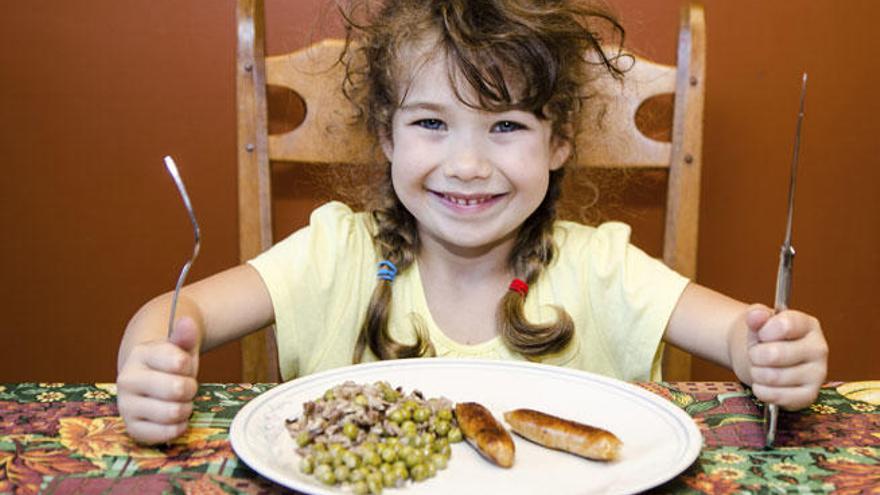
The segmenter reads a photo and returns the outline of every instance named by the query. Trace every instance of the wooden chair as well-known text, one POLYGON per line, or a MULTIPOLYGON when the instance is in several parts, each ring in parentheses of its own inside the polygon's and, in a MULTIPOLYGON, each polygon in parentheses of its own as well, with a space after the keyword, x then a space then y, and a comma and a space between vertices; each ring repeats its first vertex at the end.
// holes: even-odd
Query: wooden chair
MULTIPOLYGON (((341 40, 327 40, 291 54, 264 57, 264 17, 263 0, 237 0, 238 46, 237 58, 238 160, 240 257, 244 262, 272 245, 270 194, 270 161, 317 163, 365 163, 374 158, 367 138, 347 126, 350 106, 340 91, 342 68, 332 64, 342 48, 341 40), (305 103, 305 119, 296 129, 276 134, 270 130, 267 106, 267 86, 272 92, 280 87, 293 89, 305 103)), ((609 78, 595 82, 602 97, 591 100, 578 147, 578 166, 599 167, 621 167, 668 170, 663 261, 692 280, 696 275, 696 266, 705 71, 705 27, 703 9, 698 5, 685 5, 682 10, 676 66, 660 65, 636 56, 631 70, 625 74, 623 83, 609 78), (661 95, 674 95, 670 143, 647 138, 640 130, 635 118, 644 102, 661 95)), ((243 381, 279 381, 273 332, 269 329, 247 337, 242 344, 243 381)), ((686 380, 690 378, 691 356, 677 349, 667 349, 664 362, 664 380, 686 380)))

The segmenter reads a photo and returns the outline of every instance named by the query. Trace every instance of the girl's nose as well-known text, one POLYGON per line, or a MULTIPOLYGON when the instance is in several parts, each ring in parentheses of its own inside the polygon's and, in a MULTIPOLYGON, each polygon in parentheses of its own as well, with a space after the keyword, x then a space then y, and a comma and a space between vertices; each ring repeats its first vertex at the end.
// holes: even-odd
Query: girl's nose
POLYGON ((465 181, 488 178, 492 171, 491 162, 481 144, 472 139, 467 140, 460 140, 455 143, 450 143, 451 148, 447 159, 444 164, 444 172, 446 176, 465 181))

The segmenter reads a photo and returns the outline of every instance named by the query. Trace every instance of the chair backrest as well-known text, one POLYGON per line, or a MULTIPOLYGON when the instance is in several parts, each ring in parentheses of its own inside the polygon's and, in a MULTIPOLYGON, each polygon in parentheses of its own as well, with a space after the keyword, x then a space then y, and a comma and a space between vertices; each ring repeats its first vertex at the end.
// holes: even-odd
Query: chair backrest
MULTIPOLYGON (((238 44, 237 60, 238 160, 240 258, 246 261, 272 245, 270 161, 317 163, 368 163, 375 151, 364 131, 349 126, 352 109, 341 92, 342 66, 335 64, 343 45, 340 40, 326 40, 291 54, 264 57, 264 0, 237 0, 238 44), (305 107, 304 121, 293 129, 271 134, 266 89, 270 92, 290 89, 300 96, 305 107)), ((578 150, 578 166, 668 169, 663 261, 686 277, 695 278, 700 183, 705 64, 705 26, 703 8, 697 4, 682 7, 676 66, 660 65, 637 56, 622 82, 607 77, 594 81, 597 96, 587 105, 578 150), (662 95, 674 95, 670 143, 651 139, 640 130, 636 117, 646 101, 662 95)), ((270 329, 247 337, 242 343, 243 379, 249 382, 279 380, 273 337, 270 329)), ((690 356, 677 349, 666 349, 664 364, 664 379, 683 380, 690 379, 690 356)))

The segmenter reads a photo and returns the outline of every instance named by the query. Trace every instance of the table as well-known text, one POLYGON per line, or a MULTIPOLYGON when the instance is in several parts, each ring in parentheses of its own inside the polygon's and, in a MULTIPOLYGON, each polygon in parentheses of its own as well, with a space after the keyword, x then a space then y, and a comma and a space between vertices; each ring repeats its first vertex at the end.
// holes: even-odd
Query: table
MULTIPOLYGON (((17 383, 0 385, 0 493, 30 494, 225 493, 284 493, 283 489, 260 477, 235 457, 227 438, 228 428, 236 412, 251 398, 271 388, 272 384, 201 384, 190 429, 185 435, 169 445, 157 449, 138 445, 127 437, 115 404, 114 384, 17 383)), ((644 388, 670 400, 696 419, 705 440, 699 459, 682 474, 652 492, 677 494, 802 493, 880 494, 880 381, 825 384, 815 405, 796 413, 781 412, 776 448, 764 450, 759 407, 738 382, 710 382, 638 383, 644 388)))

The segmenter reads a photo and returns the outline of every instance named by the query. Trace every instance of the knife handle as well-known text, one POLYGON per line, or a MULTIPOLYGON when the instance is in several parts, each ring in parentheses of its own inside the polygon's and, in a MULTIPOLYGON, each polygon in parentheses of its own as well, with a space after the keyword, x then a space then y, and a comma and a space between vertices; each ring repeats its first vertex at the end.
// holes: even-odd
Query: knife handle
POLYGON ((791 286, 792 270, 795 253, 794 248, 790 245, 783 245, 780 252, 780 258, 776 282, 774 309, 776 313, 789 309, 788 308, 789 299, 791 286))

